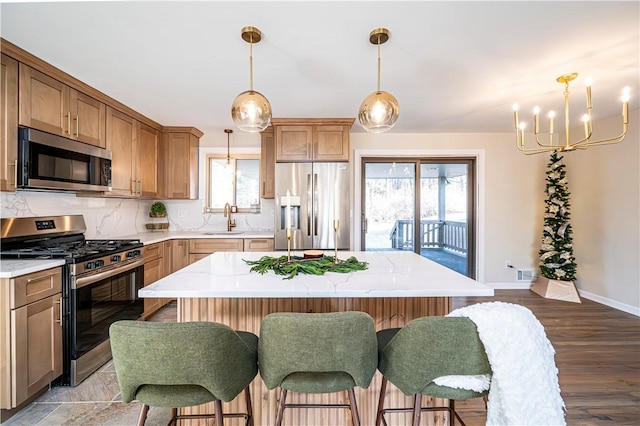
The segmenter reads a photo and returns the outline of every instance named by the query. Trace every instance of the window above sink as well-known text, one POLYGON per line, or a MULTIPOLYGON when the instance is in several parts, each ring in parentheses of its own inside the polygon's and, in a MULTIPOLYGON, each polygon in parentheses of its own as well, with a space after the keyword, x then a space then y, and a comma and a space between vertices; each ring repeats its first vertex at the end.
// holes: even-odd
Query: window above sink
POLYGON ((206 186, 206 199, 205 212, 223 212, 226 203, 237 207, 237 212, 250 213, 260 213, 260 160, 259 155, 248 154, 236 155, 231 158, 218 154, 208 154, 206 158, 207 175, 206 186))

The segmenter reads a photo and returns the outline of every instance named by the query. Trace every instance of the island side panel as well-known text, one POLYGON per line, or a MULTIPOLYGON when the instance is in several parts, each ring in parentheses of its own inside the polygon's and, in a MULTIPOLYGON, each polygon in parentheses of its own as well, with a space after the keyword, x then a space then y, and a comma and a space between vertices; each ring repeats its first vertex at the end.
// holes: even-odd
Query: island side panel
MULTIPOLYGON (((252 332, 259 335, 261 319, 271 312, 307 312, 311 313, 349 311, 361 311, 369 313, 375 321, 376 330, 394 327, 401 327, 410 320, 424 316, 444 316, 450 311, 450 298, 432 298, 259 298, 255 299, 239 298, 178 298, 178 322, 201 321, 212 321, 226 324, 235 329, 252 332)), ((286 410, 283 424, 287 426, 311 425, 351 425, 347 410, 341 409, 293 409, 286 410)), ((277 390, 268 390, 258 376, 251 385, 251 392, 255 425, 267 425, 274 424, 279 394, 277 390)), ((362 425, 374 425, 381 381, 381 374, 378 371, 368 389, 356 388, 356 394, 362 425)), ((326 395, 318 395, 290 394, 287 399, 289 403, 346 403, 348 399, 345 392, 326 395)), ((412 399, 406 397, 390 384, 385 407, 407 407, 412 405, 412 399)), ((244 397, 241 395, 231 402, 222 404, 225 413, 244 411, 244 397)), ((428 424, 441 425, 446 424, 447 417, 441 413, 424 413, 423 417, 430 417, 428 424)), ((198 413, 213 412, 213 404, 205 404, 198 407, 183 409, 183 413, 198 413)), ((411 413, 405 414, 393 414, 393 423, 411 424, 411 413)), ((225 419, 225 425, 243 425, 242 419, 225 419)), ((188 421, 189 426, 199 424, 197 421, 188 421)))

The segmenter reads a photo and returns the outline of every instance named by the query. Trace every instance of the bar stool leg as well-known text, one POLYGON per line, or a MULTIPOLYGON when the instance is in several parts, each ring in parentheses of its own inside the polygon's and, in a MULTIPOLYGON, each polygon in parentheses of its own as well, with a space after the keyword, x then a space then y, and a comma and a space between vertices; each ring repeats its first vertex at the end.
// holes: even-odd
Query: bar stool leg
MULTIPOLYGON (((145 404, 143 404, 140 412, 138 422, 138 426, 144 426, 149 408, 149 406, 145 404)), ((172 416, 172 422, 175 418, 175 416, 172 416)))
POLYGON ((283 419, 283 413, 285 406, 285 402, 287 394, 287 390, 282 388, 281 392, 278 410, 275 425, 277 426, 281 426, 283 419))
POLYGON ((224 421, 222 409, 222 401, 218 399, 214 401, 214 407, 215 425, 218 426, 224 426, 223 421, 224 421))
POLYGON ((421 403, 422 395, 418 392, 415 396, 413 414, 413 426, 418 426, 420 422, 421 412, 421 403))
POLYGON ((246 406, 248 418, 247 419, 247 426, 254 426, 254 422, 253 418, 252 407, 250 392, 250 388, 248 385, 245 389, 245 392, 246 406))
POLYGON ((350 408, 352 419, 352 424, 355 426, 360 426, 360 421, 355 395, 354 388, 350 388, 348 391, 349 398, 350 404, 350 408))
POLYGON ((377 413, 375 426, 380 426, 382 421, 383 421, 383 414, 384 400, 386 396, 386 392, 387 380, 383 375, 382 379, 379 399, 377 413))

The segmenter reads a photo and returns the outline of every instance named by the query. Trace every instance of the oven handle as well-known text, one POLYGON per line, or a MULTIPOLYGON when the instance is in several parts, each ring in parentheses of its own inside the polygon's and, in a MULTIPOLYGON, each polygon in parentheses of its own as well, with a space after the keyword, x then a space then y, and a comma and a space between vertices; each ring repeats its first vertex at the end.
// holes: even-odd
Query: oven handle
POLYGON ((93 273, 89 275, 80 277, 72 277, 71 288, 74 289, 78 289, 90 284, 97 282, 109 277, 135 268, 144 264, 144 258, 140 258, 124 265, 120 264, 113 267, 108 267, 97 273, 93 273))

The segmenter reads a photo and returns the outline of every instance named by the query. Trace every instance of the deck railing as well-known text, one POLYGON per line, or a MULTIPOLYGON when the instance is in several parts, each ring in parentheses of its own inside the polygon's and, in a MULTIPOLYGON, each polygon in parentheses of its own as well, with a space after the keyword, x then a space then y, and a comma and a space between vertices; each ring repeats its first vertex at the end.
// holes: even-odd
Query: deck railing
MULTIPOLYGON (((420 235, 422 236, 421 249, 445 249, 463 255, 467 253, 467 222, 430 220, 420 220, 420 235)), ((390 234, 392 248, 401 250, 413 248, 413 220, 408 219, 404 220, 396 220, 395 224, 390 234)))

